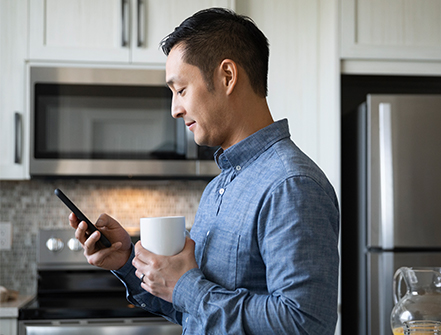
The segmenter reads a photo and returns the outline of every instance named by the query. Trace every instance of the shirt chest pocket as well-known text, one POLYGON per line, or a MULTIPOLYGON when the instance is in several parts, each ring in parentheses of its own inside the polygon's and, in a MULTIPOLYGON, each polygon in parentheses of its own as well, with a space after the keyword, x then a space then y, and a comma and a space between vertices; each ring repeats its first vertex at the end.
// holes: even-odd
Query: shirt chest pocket
POLYGON ((207 279, 222 286, 229 290, 236 290, 237 267, 240 236, 234 233, 219 229, 208 232, 205 238, 203 251, 201 260, 200 267, 207 279))

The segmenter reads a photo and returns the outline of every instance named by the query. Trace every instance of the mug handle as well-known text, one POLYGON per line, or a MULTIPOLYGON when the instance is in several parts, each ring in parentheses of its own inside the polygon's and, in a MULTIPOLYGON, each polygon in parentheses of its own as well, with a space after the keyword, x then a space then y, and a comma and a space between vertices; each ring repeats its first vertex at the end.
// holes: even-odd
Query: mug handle
POLYGON ((393 287, 394 303, 397 304, 398 302, 402 297, 400 294, 401 292, 401 284, 403 279, 402 270, 404 268, 400 268, 395 272, 394 276, 393 287))

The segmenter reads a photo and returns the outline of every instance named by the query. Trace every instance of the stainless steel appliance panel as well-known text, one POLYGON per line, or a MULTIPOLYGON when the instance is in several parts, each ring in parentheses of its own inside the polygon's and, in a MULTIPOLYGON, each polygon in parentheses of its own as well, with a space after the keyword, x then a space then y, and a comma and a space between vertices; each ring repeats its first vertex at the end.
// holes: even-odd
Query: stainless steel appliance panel
POLYGON ((441 264, 441 251, 437 252, 402 252, 398 253, 390 252, 367 252, 368 275, 367 280, 367 324, 368 334, 387 335, 392 335, 390 320, 390 315, 394 305, 393 298, 393 277, 396 270, 403 266, 410 267, 439 267, 441 264))
MULTIPOLYGON (((99 334, 125 334, 129 335, 148 334, 170 335, 181 334, 182 327, 140 308, 136 308, 126 300, 125 288, 118 278, 109 271, 90 266, 83 255, 80 243, 75 238, 75 231, 71 229, 40 229, 38 238, 37 277, 37 295, 18 311, 18 335, 99 334)), ((139 241, 139 229, 130 229, 132 242, 139 241)))
POLYGON ((185 125, 182 119, 173 119, 171 115, 171 93, 165 82, 165 70, 158 68, 146 69, 124 68, 120 69, 104 68, 31 66, 30 71, 30 176, 35 177, 55 176, 78 177, 121 177, 188 178, 196 177, 211 178, 220 173, 213 156, 215 148, 200 147, 195 144, 193 134, 185 125))
POLYGON ((369 165, 367 174, 368 182, 368 208, 367 212, 368 226, 367 247, 377 247, 389 250, 396 248, 441 248, 441 207, 438 202, 441 197, 441 95, 369 95, 367 99, 367 161, 369 165))
POLYGON ((21 322, 19 325, 19 335, 122 335, 180 335, 182 332, 182 327, 178 325, 172 324, 161 319, 156 320, 152 319, 144 321, 139 321, 134 322, 117 319, 110 319, 108 320, 64 320, 37 322, 21 322))

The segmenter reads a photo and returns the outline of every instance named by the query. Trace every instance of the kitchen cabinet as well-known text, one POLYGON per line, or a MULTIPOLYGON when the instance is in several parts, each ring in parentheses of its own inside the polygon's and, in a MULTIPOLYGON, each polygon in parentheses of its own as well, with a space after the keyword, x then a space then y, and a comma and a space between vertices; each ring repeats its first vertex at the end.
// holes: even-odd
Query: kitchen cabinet
POLYGON ((348 59, 392 60, 429 61, 441 61, 441 1, 435 0, 416 1, 412 0, 340 0, 341 27, 341 58, 348 59))
POLYGON ((19 309, 31 300, 32 300, 33 296, 24 295, 20 295, 16 300, 4 302, 0 302, 0 335, 17 335, 17 320, 19 312, 19 309))
POLYGON ((25 106, 25 98, 26 94, 25 85, 25 61, 27 49, 27 29, 28 25, 27 18, 27 0, 1 0, 0 5, 0 116, 0 179, 24 179, 28 178, 28 148, 25 144, 28 140, 28 115, 25 106))
POLYGON ((29 56, 31 60, 77 61, 94 62, 132 63, 165 64, 166 58, 158 46, 160 41, 168 34, 183 20, 198 10, 212 6, 234 8, 235 0, 135 0, 31 0, 30 5, 30 37, 29 56))
POLYGON ((0 316, 0 335, 16 335, 17 333, 17 319, 15 318, 1 318, 0 316))

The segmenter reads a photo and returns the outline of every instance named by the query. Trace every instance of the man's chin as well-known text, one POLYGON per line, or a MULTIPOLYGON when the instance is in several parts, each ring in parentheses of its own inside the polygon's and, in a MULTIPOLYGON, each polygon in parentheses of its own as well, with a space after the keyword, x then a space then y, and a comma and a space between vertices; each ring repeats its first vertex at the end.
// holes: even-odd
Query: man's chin
POLYGON ((215 143, 219 141, 214 140, 216 139, 211 139, 206 137, 200 136, 197 135, 199 134, 194 133, 194 140, 197 145, 201 146, 214 147, 222 145, 219 143, 215 143))
POLYGON ((203 146, 214 147, 218 145, 214 145, 210 143, 208 142, 210 141, 199 140, 196 138, 195 139, 195 143, 200 146, 203 146))

